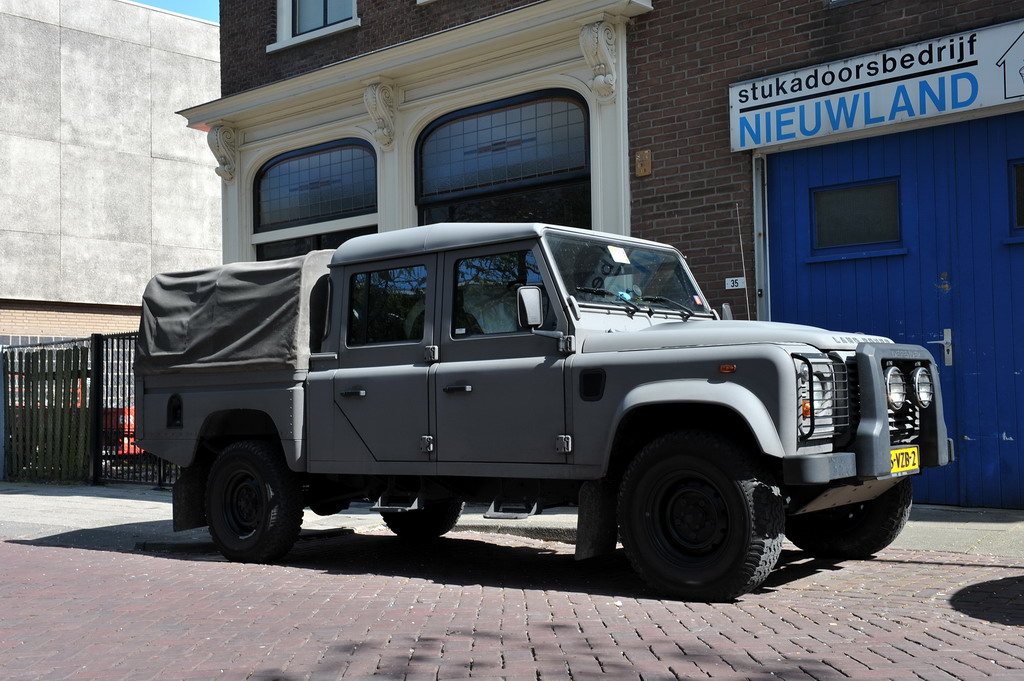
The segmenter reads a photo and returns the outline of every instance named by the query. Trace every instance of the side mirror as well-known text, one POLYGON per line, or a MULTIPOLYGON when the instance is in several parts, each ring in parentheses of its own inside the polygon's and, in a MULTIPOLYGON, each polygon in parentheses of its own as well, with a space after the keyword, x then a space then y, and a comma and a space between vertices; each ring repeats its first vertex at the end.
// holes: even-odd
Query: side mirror
POLYGON ((536 329, 543 324, 544 318, 542 288, 535 286, 522 286, 517 291, 518 321, 520 328, 536 329))
POLYGON ((722 311, 721 318, 725 320, 730 320, 734 319, 730 303, 724 303, 722 306, 722 311))

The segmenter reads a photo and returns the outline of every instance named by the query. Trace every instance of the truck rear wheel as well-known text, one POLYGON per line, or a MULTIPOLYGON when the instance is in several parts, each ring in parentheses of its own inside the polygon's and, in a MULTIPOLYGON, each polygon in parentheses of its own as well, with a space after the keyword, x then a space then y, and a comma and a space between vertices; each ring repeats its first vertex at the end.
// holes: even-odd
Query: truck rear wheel
POLYGON ((785 532, 788 539, 799 548, 817 557, 856 559, 868 558, 891 544, 898 536, 908 521, 912 505, 912 484, 910 478, 905 478, 877 498, 872 500, 821 511, 791 516, 787 519, 785 532))
POLYGON ((679 598, 710 601, 730 600, 761 585, 775 565, 781 552, 784 518, 783 501, 769 471, 733 441, 716 433, 704 431, 681 431, 658 438, 645 447, 630 464, 620 486, 618 512, 621 539, 633 567, 656 591, 679 598))
POLYGON ((210 533, 214 542, 225 557, 234 561, 259 563, 272 562, 284 556, 291 549, 300 531, 303 513, 303 499, 301 487, 294 474, 288 469, 279 446, 264 441, 241 441, 228 446, 215 460, 211 468, 206 495, 206 510, 210 533))
POLYGON ((381 513, 382 518, 390 530, 400 538, 417 541, 424 541, 436 539, 450 531, 457 523, 461 515, 464 505, 462 501, 453 501, 431 504, 422 509, 402 512, 387 512, 381 513))

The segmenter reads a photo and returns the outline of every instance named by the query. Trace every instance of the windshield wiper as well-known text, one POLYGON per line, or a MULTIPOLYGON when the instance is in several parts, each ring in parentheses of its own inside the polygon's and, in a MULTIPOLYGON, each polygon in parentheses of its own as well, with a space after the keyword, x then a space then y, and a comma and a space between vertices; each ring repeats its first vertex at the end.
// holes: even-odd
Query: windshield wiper
MULTIPOLYGON (((602 296, 614 299, 625 304, 630 308, 628 313, 631 318, 637 312, 645 312, 642 308, 631 300, 623 293, 617 293, 606 289, 577 286, 575 290, 579 292, 602 296)), ((650 315, 650 310, 646 312, 650 315)))
POLYGON ((645 302, 660 303, 669 305, 683 313, 684 320, 687 320, 694 315, 694 311, 682 303, 673 299, 662 296, 642 296, 637 299, 645 302))

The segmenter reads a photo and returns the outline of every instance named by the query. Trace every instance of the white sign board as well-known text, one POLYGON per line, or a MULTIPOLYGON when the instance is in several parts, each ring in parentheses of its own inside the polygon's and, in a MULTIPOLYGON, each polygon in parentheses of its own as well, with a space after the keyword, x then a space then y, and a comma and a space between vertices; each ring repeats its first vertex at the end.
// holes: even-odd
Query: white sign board
POLYGON ((746 281, 745 277, 730 277, 725 280, 725 287, 727 290, 744 289, 746 286, 746 281))
POLYGON ((732 150, 739 151, 790 143, 871 128, 1024 101, 1024 21, 1017 21, 732 85, 729 92, 732 150))

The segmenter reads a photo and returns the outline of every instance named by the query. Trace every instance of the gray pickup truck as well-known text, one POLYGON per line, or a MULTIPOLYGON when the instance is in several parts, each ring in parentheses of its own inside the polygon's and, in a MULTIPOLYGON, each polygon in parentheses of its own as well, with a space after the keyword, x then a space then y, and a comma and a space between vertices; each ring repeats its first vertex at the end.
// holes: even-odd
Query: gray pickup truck
POLYGON ((174 488, 173 523, 176 531, 207 525, 217 546, 231 561, 266 562, 282 559, 298 537, 305 507, 326 516, 369 501, 395 535, 419 542, 439 537, 455 526, 465 502, 489 504, 488 516, 514 518, 569 504, 578 506, 577 557, 613 552, 620 540, 635 570, 660 594, 689 599, 728 600, 758 587, 777 563, 784 536, 814 556, 867 557, 893 542, 907 520, 912 500, 911 475, 950 462, 936 367, 928 350, 879 338, 794 325, 721 319, 709 306, 678 250, 653 242, 543 224, 440 224, 353 238, 337 249, 274 262, 246 263, 155 277, 145 291, 136 366, 139 441, 144 449, 184 468, 174 488))

